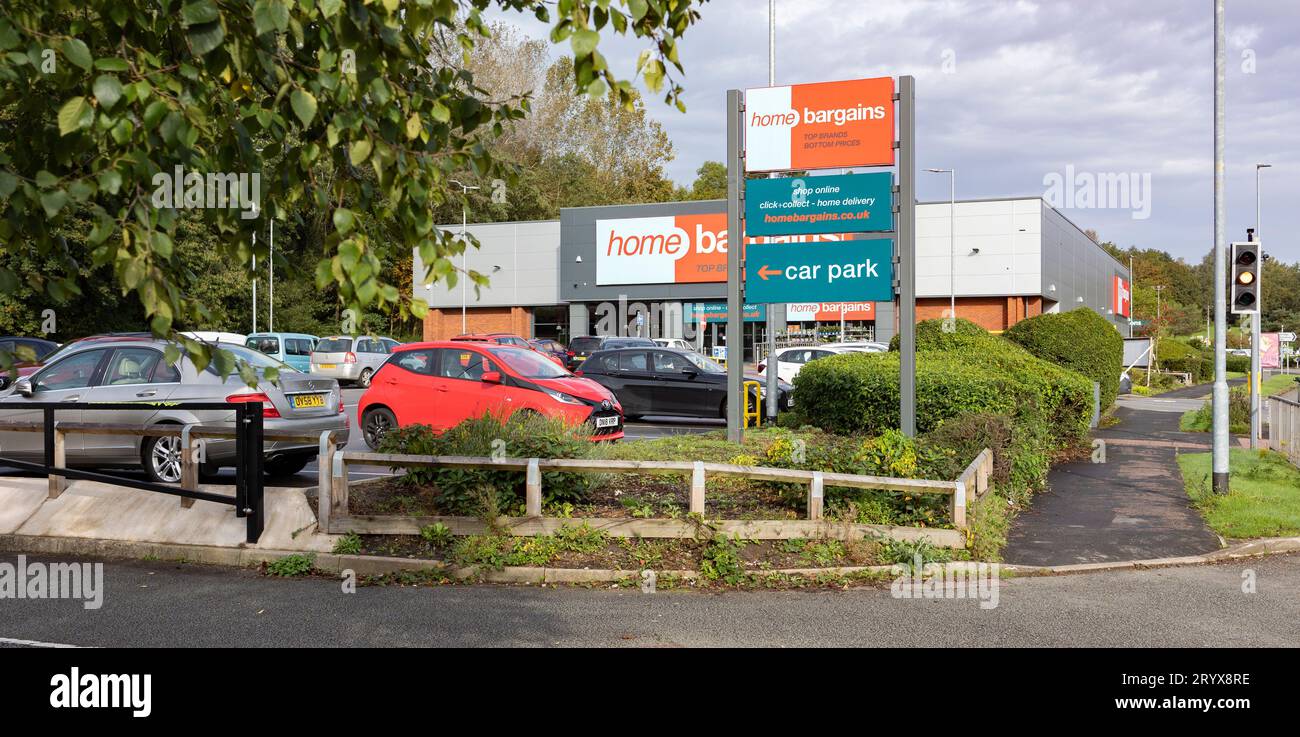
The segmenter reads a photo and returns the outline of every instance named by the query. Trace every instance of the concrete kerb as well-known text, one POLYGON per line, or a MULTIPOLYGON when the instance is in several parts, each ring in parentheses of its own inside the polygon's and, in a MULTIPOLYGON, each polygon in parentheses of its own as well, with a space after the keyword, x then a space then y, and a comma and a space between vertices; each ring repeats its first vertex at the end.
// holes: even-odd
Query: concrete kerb
MULTIPOLYGON (((30 554, 74 555, 110 558, 151 559, 242 567, 253 567, 304 551, 211 546, 4 534, 0 538, 0 551, 30 554)), ((474 567, 453 567, 438 561, 390 557, 315 553, 315 566, 318 571, 334 574, 350 569, 358 576, 375 576, 403 572, 442 572, 452 579, 493 583, 559 584, 610 583, 633 579, 639 574, 636 570, 547 568, 543 567, 506 567, 498 571, 474 567)), ((1001 565, 1002 572, 1023 576, 1069 575, 1119 570, 1135 570, 1221 563, 1227 561, 1300 551, 1300 537, 1249 540, 1205 555, 1154 559, 1048 566, 1001 565)), ((780 569, 747 572, 757 577, 798 576, 814 577, 875 573, 899 573, 904 569, 897 565, 780 569)), ((657 574, 686 581, 698 579, 698 572, 689 570, 659 570, 657 574)), ((947 565, 972 565, 975 561, 959 561, 947 565)))

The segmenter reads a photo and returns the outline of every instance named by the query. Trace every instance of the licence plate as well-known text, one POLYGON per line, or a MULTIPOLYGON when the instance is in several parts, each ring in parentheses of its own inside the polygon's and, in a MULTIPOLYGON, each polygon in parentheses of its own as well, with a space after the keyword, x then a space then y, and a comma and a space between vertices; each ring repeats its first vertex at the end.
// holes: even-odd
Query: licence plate
POLYGON ((336 368, 337 364, 334 364, 330 363, 332 364, 317 364, 323 369, 332 369, 336 368))
POLYGON ((580 362, 585 361, 587 357, 585 356, 575 356, 574 358, 575 362, 580 362))
POLYGON ((326 406, 325 394, 309 394, 307 395, 296 395, 292 397, 293 407, 297 409, 310 408, 320 408, 326 406))
POLYGON ((608 416, 606 417, 600 417, 596 418, 596 428, 616 427, 619 422, 619 418, 616 416, 608 416))

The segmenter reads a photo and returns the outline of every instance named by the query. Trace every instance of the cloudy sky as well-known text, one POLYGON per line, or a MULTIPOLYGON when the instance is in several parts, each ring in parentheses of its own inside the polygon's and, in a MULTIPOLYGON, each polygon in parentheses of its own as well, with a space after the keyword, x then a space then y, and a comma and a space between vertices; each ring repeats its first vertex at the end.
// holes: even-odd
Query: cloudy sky
MULTIPOLYGON (((918 167, 956 168, 959 198, 1044 195, 1049 174, 1135 174, 1149 210, 1117 207, 1063 210, 1075 223, 1123 246, 1156 247, 1195 262, 1211 247, 1213 235, 1213 4, 1207 0, 776 0, 776 84, 910 74, 917 79, 918 167)), ((1269 250, 1285 261, 1300 260, 1295 234, 1300 228, 1300 0, 1227 0, 1226 189, 1228 240, 1240 239, 1255 220, 1255 162, 1274 164, 1263 172, 1263 222, 1269 250)), ((724 90, 767 85, 767 0, 715 0, 701 6, 702 21, 688 32, 681 47, 687 108, 685 115, 653 99, 648 108, 670 133, 678 154, 668 173, 680 183, 689 183, 701 161, 725 157, 724 90)), ((617 73, 629 77, 641 46, 630 40, 605 38, 600 47, 617 73)), ((948 199, 947 176, 921 172, 919 195, 922 201, 948 199)), ((544 29, 524 18, 520 29, 535 36, 544 29)))

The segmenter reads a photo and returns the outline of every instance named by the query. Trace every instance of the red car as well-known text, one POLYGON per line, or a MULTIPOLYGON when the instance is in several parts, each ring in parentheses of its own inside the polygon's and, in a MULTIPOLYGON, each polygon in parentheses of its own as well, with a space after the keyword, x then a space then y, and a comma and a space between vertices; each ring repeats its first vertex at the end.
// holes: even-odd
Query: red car
POLYGON ((503 419, 517 411, 532 412, 578 424, 590 422, 594 429, 592 440, 615 440, 624 437, 622 407, 612 392, 594 381, 575 376, 535 350, 485 341, 441 341, 400 345, 376 373, 357 407, 365 443, 375 450, 386 433, 395 427, 417 424, 428 425, 438 432, 489 412, 503 419))

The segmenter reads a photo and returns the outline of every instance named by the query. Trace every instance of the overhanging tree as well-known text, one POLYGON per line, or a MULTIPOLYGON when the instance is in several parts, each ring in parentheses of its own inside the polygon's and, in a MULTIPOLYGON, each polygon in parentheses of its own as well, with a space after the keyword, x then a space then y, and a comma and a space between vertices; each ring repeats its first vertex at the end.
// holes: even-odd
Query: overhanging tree
MULTIPOLYGON (((615 76, 597 49, 602 32, 634 36, 647 42, 634 76, 682 110, 681 87, 668 70, 680 71, 677 41, 699 17, 694 0, 191 0, 9 0, 0 7, 0 238, 7 252, 24 252, 58 266, 27 280, 57 303, 81 292, 80 266, 110 267, 120 290, 136 295, 156 335, 172 335, 174 324, 203 322, 210 312, 192 288, 202 277, 175 258, 179 203, 157 204, 179 171, 189 207, 198 207, 229 258, 249 266, 255 251, 252 237, 268 216, 283 217, 306 206, 330 214, 325 257, 313 266, 318 287, 334 284, 344 307, 356 310, 395 309, 421 317, 427 306, 384 280, 381 265, 392 250, 417 248, 435 280, 487 282, 483 274, 458 274, 454 258, 466 245, 437 227, 431 212, 450 196, 448 173, 466 170, 511 181, 514 172, 491 155, 490 142, 530 111, 527 97, 491 99, 466 70, 434 64, 436 44, 454 43, 466 55, 490 33, 482 15, 490 9, 521 12, 549 26, 551 42, 570 45, 575 93, 634 102, 632 82, 615 76), (213 188, 193 184, 210 174, 261 176, 256 219, 237 209, 212 206, 213 188), (62 227, 79 213, 88 213, 90 224, 78 238, 62 227), (377 222, 400 238, 372 238, 377 222)), ((178 339, 201 365, 212 359, 224 372, 237 368, 229 356, 189 340, 178 339)), ((20 275, 0 265, 0 291, 14 291, 20 275)), ((0 354, 0 370, 8 369, 13 357, 0 354)), ((245 381, 256 380, 250 369, 240 366, 245 381)))

